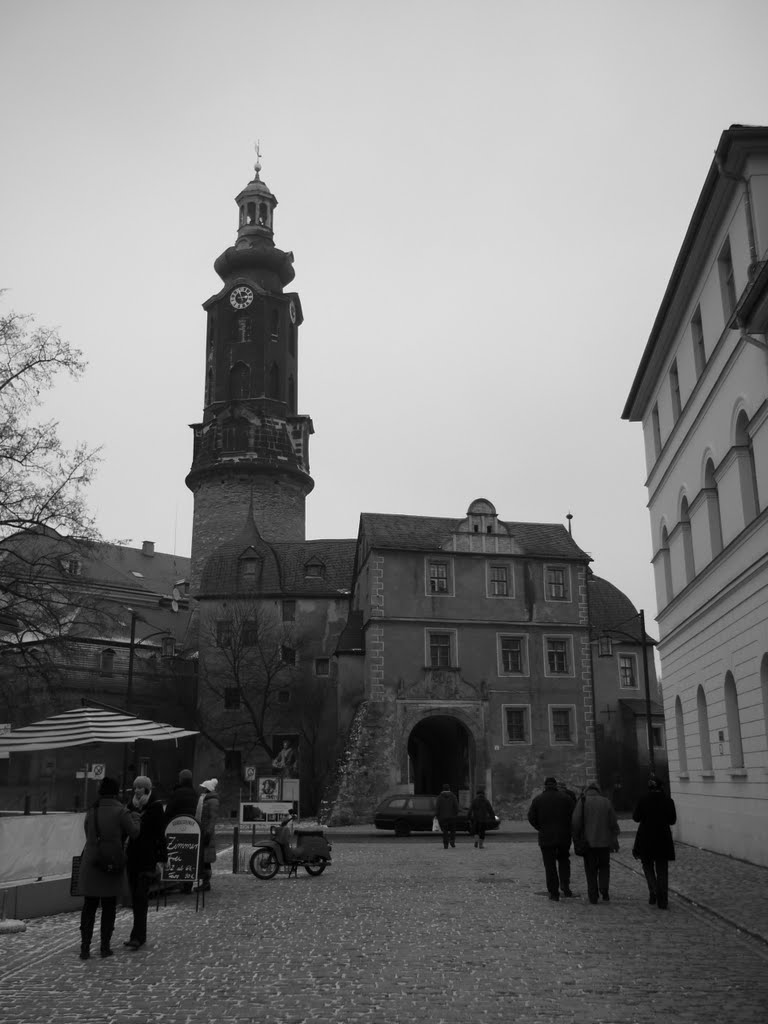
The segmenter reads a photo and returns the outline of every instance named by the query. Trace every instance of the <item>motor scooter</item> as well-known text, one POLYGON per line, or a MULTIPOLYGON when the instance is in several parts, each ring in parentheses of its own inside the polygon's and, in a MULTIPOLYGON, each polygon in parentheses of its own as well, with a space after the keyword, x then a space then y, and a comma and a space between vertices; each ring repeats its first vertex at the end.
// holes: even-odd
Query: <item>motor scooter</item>
POLYGON ((259 840, 249 862, 250 871, 259 879, 268 880, 274 877, 281 868, 287 870, 289 876, 297 877, 298 868, 303 867, 311 877, 319 876, 331 862, 331 844, 326 837, 323 827, 295 826, 296 815, 292 813, 278 826, 270 826, 270 839, 259 840))

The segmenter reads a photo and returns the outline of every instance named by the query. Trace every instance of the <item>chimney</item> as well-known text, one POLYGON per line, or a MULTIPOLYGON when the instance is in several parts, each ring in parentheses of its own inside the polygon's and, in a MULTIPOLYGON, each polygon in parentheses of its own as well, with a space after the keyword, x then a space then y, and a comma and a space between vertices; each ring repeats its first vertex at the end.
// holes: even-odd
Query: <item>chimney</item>
POLYGON ((154 557, 154 541, 144 540, 142 546, 142 555, 149 557, 154 557))

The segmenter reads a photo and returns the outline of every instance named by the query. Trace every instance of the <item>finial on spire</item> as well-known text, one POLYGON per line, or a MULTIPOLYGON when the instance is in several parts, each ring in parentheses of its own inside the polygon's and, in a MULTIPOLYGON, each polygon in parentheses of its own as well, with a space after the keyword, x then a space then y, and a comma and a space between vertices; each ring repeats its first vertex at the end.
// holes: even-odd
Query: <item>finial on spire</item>
POLYGON ((255 150, 257 159, 254 168, 256 175, 256 179, 259 180, 259 174, 262 168, 261 167, 260 140, 257 139, 255 146, 255 150))

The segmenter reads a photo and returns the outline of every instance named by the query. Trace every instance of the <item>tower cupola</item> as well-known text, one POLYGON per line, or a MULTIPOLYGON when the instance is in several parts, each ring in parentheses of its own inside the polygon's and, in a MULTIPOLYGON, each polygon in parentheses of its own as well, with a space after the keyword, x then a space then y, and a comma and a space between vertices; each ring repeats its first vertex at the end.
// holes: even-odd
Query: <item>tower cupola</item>
POLYGON ((254 166, 255 176, 235 199, 239 209, 238 240, 259 237, 271 240, 273 236, 273 226, 274 210, 277 204, 277 200, 260 178, 261 165, 258 143, 256 147, 257 160, 254 166))

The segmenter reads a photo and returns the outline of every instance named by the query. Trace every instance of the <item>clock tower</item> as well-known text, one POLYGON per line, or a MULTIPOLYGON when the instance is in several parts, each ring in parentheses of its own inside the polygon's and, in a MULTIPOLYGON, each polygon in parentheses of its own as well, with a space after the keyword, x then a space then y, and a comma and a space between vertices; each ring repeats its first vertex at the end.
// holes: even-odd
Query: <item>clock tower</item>
POLYGON ((309 472, 309 438, 313 431, 311 417, 297 414, 298 376, 298 330, 303 318, 298 294, 283 289, 294 280, 293 254, 276 248, 273 239, 273 222, 277 200, 260 178, 261 166, 257 159, 254 177, 236 198, 239 214, 236 243, 220 255, 213 265, 224 286, 203 304, 207 317, 203 422, 193 424, 194 444, 192 467, 185 481, 194 494, 192 553, 192 589, 198 591, 203 562, 222 543, 240 534, 250 506, 261 537, 267 542, 305 541, 305 501, 314 484, 309 472))

